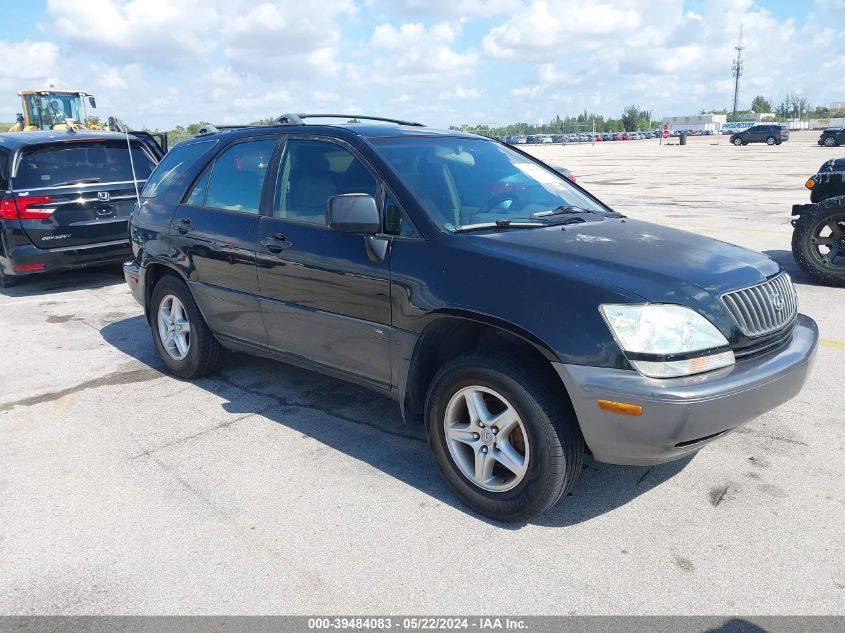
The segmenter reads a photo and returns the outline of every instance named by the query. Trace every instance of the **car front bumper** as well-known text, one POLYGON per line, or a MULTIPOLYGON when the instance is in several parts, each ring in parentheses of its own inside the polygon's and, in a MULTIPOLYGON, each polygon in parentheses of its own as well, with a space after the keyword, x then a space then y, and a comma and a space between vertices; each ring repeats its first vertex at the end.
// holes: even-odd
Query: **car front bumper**
POLYGON ((648 465, 674 460, 696 451, 705 445, 794 397, 802 388, 812 365, 818 343, 818 330, 814 320, 799 314, 790 340, 777 350, 744 360, 731 367, 684 378, 656 379, 645 377, 635 371, 553 363, 569 394, 587 445, 597 461, 619 464, 648 465), (643 410, 641 416, 623 415, 598 408, 598 399, 640 405, 643 410))

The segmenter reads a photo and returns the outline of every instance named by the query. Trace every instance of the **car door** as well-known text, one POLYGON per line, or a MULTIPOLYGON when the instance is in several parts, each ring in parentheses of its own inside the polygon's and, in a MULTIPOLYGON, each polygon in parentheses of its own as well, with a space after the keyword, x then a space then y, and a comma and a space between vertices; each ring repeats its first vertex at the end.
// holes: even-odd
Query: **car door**
POLYGON ((259 289, 256 271, 255 248, 259 230, 261 202, 269 165, 277 144, 277 137, 261 137, 239 140, 222 150, 197 179, 183 202, 175 211, 170 231, 172 246, 180 259, 179 266, 188 271, 192 292, 211 330, 220 338, 266 349, 266 335, 258 301, 259 289))
POLYGON ((278 168, 271 212, 260 220, 257 251, 257 264, 262 310, 271 349, 306 364, 313 364, 385 387, 390 385, 389 326, 391 322, 389 248, 377 257, 367 248, 369 237, 332 231, 326 224, 326 208, 329 197, 345 193, 376 194, 378 187, 374 172, 364 164, 361 156, 349 146, 336 139, 291 136, 287 139, 278 168))

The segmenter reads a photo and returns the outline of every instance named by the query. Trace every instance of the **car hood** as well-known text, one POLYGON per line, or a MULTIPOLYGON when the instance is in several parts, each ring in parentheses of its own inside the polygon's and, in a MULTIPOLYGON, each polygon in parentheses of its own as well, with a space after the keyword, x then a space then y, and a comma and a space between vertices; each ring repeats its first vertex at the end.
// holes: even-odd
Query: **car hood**
POLYGON ((474 244, 524 265, 551 268, 563 276, 574 276, 613 286, 638 295, 649 301, 685 303, 685 299, 697 296, 700 302, 702 290, 714 297, 728 291, 762 282, 779 271, 780 267, 774 260, 760 253, 685 231, 626 218, 603 218, 595 221, 533 229, 524 229, 466 234, 474 244))

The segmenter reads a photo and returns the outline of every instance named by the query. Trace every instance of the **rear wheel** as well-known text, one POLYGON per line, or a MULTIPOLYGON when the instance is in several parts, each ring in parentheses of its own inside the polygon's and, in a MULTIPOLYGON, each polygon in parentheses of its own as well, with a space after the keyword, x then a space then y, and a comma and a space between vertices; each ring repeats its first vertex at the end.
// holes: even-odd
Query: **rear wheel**
POLYGON ((771 146, 776 144, 776 140, 775 137, 771 136, 770 136, 766 138, 766 144, 771 146))
POLYGON ((172 276, 165 276, 156 285, 152 293, 151 316, 151 326, 153 338, 157 349, 162 359, 172 373, 180 378, 189 379, 205 375, 215 370, 219 364, 222 348, 207 326, 188 289, 182 281, 172 276))
POLYGON ((585 445, 571 407, 561 392, 563 387, 549 381, 530 363, 519 363, 483 354, 471 354, 455 359, 440 370, 432 382, 426 404, 426 415, 431 450, 438 467, 446 482, 460 499, 479 513, 499 521, 523 521, 548 509, 570 490, 580 473, 585 445))
POLYGON ((816 205, 802 215, 796 223, 792 241, 793 255, 798 266, 809 276, 818 283, 834 286, 845 286, 845 196, 829 199, 816 205))

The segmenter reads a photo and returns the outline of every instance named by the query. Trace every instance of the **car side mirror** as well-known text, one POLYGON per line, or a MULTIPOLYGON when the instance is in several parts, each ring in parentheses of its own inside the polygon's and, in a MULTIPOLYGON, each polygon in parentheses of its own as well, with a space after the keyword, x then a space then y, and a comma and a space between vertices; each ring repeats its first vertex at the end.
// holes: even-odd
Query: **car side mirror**
POLYGON ((330 197, 327 204, 327 223, 329 227, 338 232, 372 235, 381 232, 381 220, 375 199, 372 195, 360 193, 352 193, 330 197))
POLYGON ((96 108, 96 101, 94 97, 94 96, 89 95, 88 98, 89 104, 90 104, 92 108, 96 108))

